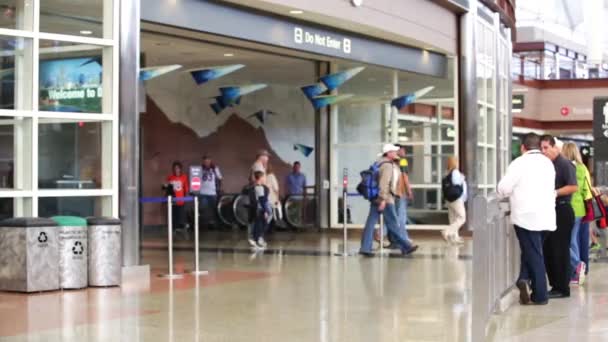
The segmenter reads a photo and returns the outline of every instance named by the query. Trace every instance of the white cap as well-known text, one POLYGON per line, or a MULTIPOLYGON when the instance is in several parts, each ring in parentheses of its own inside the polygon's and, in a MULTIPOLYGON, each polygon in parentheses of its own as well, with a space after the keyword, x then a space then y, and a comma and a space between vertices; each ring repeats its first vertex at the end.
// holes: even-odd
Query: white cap
POLYGON ((385 144, 382 149, 382 153, 379 155, 383 155, 389 152, 396 152, 400 150, 400 147, 397 146, 393 144, 385 144))

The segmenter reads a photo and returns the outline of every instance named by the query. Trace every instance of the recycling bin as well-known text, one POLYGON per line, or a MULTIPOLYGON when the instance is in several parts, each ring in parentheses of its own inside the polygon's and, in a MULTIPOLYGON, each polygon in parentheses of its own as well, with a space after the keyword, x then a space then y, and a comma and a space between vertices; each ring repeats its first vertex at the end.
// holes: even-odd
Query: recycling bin
POLYGON ((88 252, 87 245, 87 223, 85 219, 79 217, 67 216, 58 216, 51 218, 58 224, 59 264, 59 286, 63 289, 78 289, 87 287, 88 283, 88 263, 87 256, 88 252))
POLYGON ((0 290, 23 292, 37 292, 55 290, 59 289, 59 268, 58 233, 55 222, 49 219, 39 218, 12 218, 0 222, 0 290))
POLYGON ((122 264, 121 241, 121 221, 115 218, 99 217, 87 218, 88 228, 88 245, 89 249, 88 260, 88 280, 89 286, 119 286, 121 282, 122 264))

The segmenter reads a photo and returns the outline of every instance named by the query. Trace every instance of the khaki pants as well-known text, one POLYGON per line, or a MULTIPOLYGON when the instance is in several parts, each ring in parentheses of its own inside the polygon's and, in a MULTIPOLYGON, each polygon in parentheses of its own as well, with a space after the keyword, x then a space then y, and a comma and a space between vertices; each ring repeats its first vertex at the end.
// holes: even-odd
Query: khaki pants
POLYGON ((466 214, 465 203, 461 198, 455 201, 447 204, 448 210, 449 222, 449 226, 443 231, 446 236, 458 237, 458 232, 463 225, 466 221, 466 214))

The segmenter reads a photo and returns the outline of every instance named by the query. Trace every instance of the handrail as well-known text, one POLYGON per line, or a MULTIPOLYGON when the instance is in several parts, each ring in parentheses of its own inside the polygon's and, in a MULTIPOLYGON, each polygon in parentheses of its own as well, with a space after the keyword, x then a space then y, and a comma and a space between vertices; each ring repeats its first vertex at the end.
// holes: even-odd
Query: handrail
POLYGON ((520 253, 519 245, 510 221, 510 211, 508 203, 500 200, 496 194, 492 193, 488 197, 480 196, 473 197, 473 212, 471 216, 471 226, 473 230, 473 288, 473 314, 472 318, 473 334, 473 342, 485 341, 488 322, 493 314, 501 311, 501 302, 513 288, 519 272, 520 253))
POLYGON ((283 204, 284 211, 284 219, 287 224, 294 228, 298 229, 313 228, 315 223, 314 220, 307 222, 305 221, 308 217, 307 213, 311 205, 316 206, 316 194, 306 194, 306 193, 302 195, 290 195, 286 197, 283 204), (294 211, 291 209, 295 203, 294 199, 295 200, 300 200, 298 201, 305 204, 298 210, 299 223, 294 221, 290 214, 294 211))

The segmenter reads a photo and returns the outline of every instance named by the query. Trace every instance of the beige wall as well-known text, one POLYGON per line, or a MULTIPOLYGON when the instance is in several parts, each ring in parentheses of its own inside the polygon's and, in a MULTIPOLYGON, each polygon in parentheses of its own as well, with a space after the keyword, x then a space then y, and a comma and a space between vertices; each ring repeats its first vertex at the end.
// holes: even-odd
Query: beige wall
POLYGON ((425 0, 365 0, 361 7, 353 7, 350 0, 223 0, 227 2, 271 12, 284 16, 291 16, 299 19, 363 34, 422 48, 431 48, 449 54, 456 54, 457 42, 457 18, 455 14, 431 1, 425 0), (289 14, 289 9, 298 9, 303 10, 305 14, 295 16, 289 14))
POLYGON ((592 121, 592 114, 593 98, 597 96, 606 96, 608 93, 608 88, 591 88, 569 89, 537 89, 514 84, 513 87, 513 94, 525 94, 525 105, 524 110, 520 113, 514 113, 515 117, 545 121, 592 121), (568 107, 571 113, 567 116, 561 115, 561 107, 568 107))

